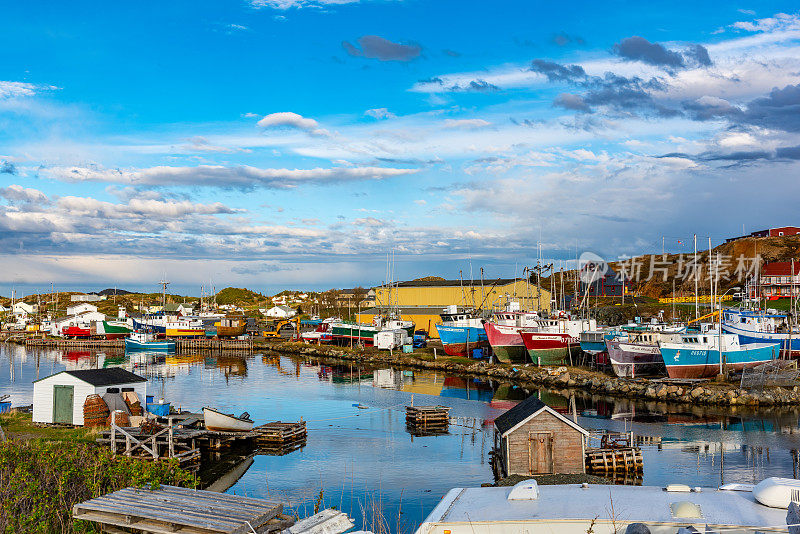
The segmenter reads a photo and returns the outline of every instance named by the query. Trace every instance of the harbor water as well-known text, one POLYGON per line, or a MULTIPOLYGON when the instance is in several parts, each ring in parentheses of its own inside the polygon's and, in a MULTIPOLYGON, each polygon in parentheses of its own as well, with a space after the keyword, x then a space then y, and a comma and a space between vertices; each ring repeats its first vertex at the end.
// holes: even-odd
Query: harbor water
MULTIPOLYGON (((357 527, 380 530, 379 521, 394 532, 411 532, 452 487, 476 486, 493 480, 488 458, 493 442, 492 420, 528 395, 536 395, 552 407, 568 413, 571 408, 570 398, 563 393, 525 389, 507 384, 424 371, 383 368, 366 368, 346 362, 336 365, 269 353, 234 356, 206 354, 171 356, 138 355, 132 360, 121 353, 35 349, 0 343, 0 395, 10 394, 14 407, 32 403, 33 381, 63 370, 121 366, 148 378, 148 395, 164 396, 176 408, 199 412, 205 405, 230 413, 248 412, 256 423, 306 420, 309 436, 304 448, 282 456, 258 455, 237 466, 223 486, 227 492, 287 502, 300 516, 311 514, 316 505, 338 508, 356 518, 357 527), (412 436, 405 427, 405 405, 447 405, 452 421, 448 435, 412 436)), ((643 438, 644 471, 642 478, 623 482, 650 485, 684 483, 693 486, 714 486, 731 482, 754 483, 768 476, 797 477, 800 442, 800 408, 740 410, 733 415, 730 408, 673 405, 589 396, 578 393, 573 400, 579 423, 589 430, 632 431, 643 438)))

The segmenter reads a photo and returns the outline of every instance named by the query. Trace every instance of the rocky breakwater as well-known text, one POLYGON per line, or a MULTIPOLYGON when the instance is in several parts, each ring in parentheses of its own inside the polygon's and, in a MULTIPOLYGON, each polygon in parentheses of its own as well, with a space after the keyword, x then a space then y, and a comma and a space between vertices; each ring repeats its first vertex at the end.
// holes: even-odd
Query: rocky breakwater
POLYGON ((756 406, 800 405, 800 387, 774 387, 757 390, 746 390, 739 388, 738 382, 705 381, 694 383, 672 383, 667 381, 613 377, 605 374, 578 368, 556 367, 541 367, 530 365, 491 364, 484 361, 471 362, 463 358, 454 359, 445 357, 429 360, 429 355, 420 357, 413 354, 393 353, 382 351, 361 351, 340 347, 307 345, 300 343, 278 343, 269 345, 268 349, 283 353, 356 361, 371 365, 385 364, 443 371, 454 374, 487 377, 524 386, 542 386, 555 389, 571 389, 618 397, 707 405, 756 406))

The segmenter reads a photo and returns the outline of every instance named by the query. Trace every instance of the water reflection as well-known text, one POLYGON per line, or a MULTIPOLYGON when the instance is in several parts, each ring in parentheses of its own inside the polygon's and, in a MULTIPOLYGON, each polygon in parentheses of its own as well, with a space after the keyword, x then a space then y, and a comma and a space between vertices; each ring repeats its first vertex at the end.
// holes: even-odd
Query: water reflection
POLYGON ((528 389, 497 381, 453 376, 430 371, 396 369, 352 363, 335 364, 268 353, 248 355, 202 354, 169 356, 143 353, 130 357, 115 351, 64 351, 0 345, 0 394, 11 394, 14 406, 31 403, 32 381, 62 370, 121 366, 148 378, 148 392, 156 395, 162 390, 172 405, 197 411, 206 404, 230 412, 248 411, 256 422, 306 420, 309 428, 306 447, 282 456, 260 455, 232 460, 232 471, 219 485, 231 484, 229 491, 253 496, 286 499, 301 513, 310 512, 321 490, 325 504, 336 506, 359 519, 369 514, 370 503, 383 506, 394 530, 412 530, 451 487, 478 485, 493 478, 487 462, 494 417, 533 394, 563 413, 577 412, 579 423, 589 429, 634 432, 644 452, 644 472, 641 480, 619 480, 624 483, 711 485, 730 482, 755 482, 767 476, 798 477, 800 410, 793 408, 761 410, 747 407, 719 408, 657 402, 644 402, 578 393, 571 400, 569 392, 528 389), (404 408, 413 398, 416 404, 439 404, 451 407, 452 423, 448 435, 416 437, 406 432, 404 408))

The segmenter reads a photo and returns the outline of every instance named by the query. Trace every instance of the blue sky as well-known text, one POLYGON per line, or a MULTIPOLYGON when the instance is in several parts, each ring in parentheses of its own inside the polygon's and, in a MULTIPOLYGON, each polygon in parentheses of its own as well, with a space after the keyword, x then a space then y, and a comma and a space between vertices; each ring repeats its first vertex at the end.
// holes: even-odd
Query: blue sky
POLYGON ((796 223, 800 143, 800 18, 788 2, 760 2, 756 5, 694 2, 601 3, 297 0, 254 0, 233 2, 107 3, 8 3, 0 20, 0 288, 46 289, 52 280, 61 288, 152 287, 165 272, 176 288, 197 293, 201 283, 245 286, 270 292, 289 287, 316 289, 378 283, 385 278, 387 252, 395 252, 395 277, 402 279, 433 274, 451 277, 484 267, 488 276, 512 276, 535 259, 540 241, 543 257, 564 261, 588 250, 609 258, 660 251, 663 236, 673 252, 694 233, 717 242, 746 230, 796 223))

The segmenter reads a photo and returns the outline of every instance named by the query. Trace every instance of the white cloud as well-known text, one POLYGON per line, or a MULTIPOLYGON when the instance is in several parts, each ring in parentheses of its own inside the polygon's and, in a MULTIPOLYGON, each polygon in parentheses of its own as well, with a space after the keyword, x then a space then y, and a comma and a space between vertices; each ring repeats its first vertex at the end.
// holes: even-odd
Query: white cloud
POLYGON ((416 169, 410 169, 379 167, 344 167, 301 169, 265 169, 247 166, 230 167, 213 165, 202 165, 193 167, 176 167, 162 166, 140 169, 125 170, 81 167, 57 167, 41 170, 42 174, 50 178, 68 182, 99 182, 129 184, 139 186, 200 186, 226 188, 246 188, 263 187, 277 189, 291 188, 304 184, 320 184, 367 180, 378 180, 416 173, 416 169))
POLYGON ((313 135, 326 136, 330 135, 327 130, 319 128, 319 123, 315 120, 310 118, 306 118, 296 113, 290 112, 278 112, 267 115, 258 121, 257 125, 263 128, 280 127, 286 127, 295 128, 306 131, 313 135))
POLYGON ((12 202, 21 202, 40 203, 47 202, 47 196, 42 192, 36 189, 30 188, 25 188, 17 184, 13 184, 4 188, 0 188, 0 197, 3 197, 12 202))
POLYGON ((33 84, 24 82, 4 81, 0 81, 0 99, 6 99, 22 97, 33 96, 38 91, 39 87, 33 84))
POLYGON ((444 119, 444 127, 454 129, 474 129, 486 127, 491 125, 491 123, 482 119, 444 119))
POLYGON ((376 108, 367 110, 364 114, 379 120, 382 119, 396 118, 396 114, 389 112, 387 108, 376 108))
POLYGON ((342 5, 359 2, 359 0, 249 0, 250 5, 254 8, 258 9, 263 8, 269 8, 281 10, 287 10, 293 8, 298 8, 314 7, 318 8, 327 6, 338 5, 342 5))

